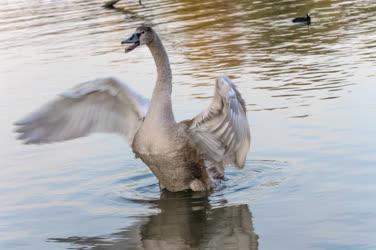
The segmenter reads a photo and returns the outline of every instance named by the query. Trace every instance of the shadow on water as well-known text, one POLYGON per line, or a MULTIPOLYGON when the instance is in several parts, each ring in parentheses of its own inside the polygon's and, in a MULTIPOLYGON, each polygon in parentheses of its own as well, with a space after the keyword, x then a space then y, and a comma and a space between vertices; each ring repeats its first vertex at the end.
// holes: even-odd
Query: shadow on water
POLYGON ((126 217, 135 218, 136 222, 131 225, 108 234, 103 234, 96 236, 87 236, 51 237, 46 240, 53 243, 69 244, 69 248, 78 249, 258 249, 258 237, 253 228, 253 218, 248 205, 255 199, 261 195, 265 195, 276 187, 287 178, 286 168, 292 167, 286 162, 263 160, 249 160, 246 165, 252 171, 241 171, 231 168, 226 170, 227 179, 219 186, 209 194, 205 193, 182 192, 174 193, 166 191, 160 192, 153 175, 148 172, 130 171, 113 184, 111 189, 112 195, 105 195, 111 209, 115 207, 119 210, 126 211, 126 217), (129 207, 135 207, 135 211, 126 209, 129 207))
POLYGON ((48 241, 63 243, 70 243, 70 248, 77 249, 221 249, 224 247, 227 249, 258 249, 258 236, 254 231, 251 212, 246 204, 220 207, 212 209, 207 194, 203 193, 182 192, 174 193, 163 191, 159 200, 151 200, 149 201, 152 206, 160 210, 160 212, 156 214, 141 218, 138 223, 107 235, 89 237, 81 236, 72 236, 65 238, 49 238, 48 241))

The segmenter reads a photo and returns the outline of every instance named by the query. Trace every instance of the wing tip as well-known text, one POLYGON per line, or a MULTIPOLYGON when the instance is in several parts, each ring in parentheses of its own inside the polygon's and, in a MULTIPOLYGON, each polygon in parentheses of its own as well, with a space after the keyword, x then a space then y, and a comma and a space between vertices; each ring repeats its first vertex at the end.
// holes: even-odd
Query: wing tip
POLYGON ((14 126, 22 126, 32 121, 32 117, 28 116, 25 117, 20 119, 14 122, 13 123, 14 126))
POLYGON ((218 76, 216 80, 217 85, 221 84, 219 83, 225 84, 234 91, 234 93, 238 101, 241 105, 243 109, 244 113, 246 113, 247 112, 246 107, 246 103, 236 85, 227 75, 223 74, 222 74, 218 76))
POLYGON ((227 84, 233 84, 233 83, 229 77, 225 74, 221 74, 217 76, 216 81, 219 82, 223 82, 227 84))
POLYGON ((14 133, 16 133, 16 140, 18 140, 22 142, 22 143, 26 145, 33 144, 41 144, 50 143, 42 136, 44 135, 44 131, 39 128, 39 129, 32 128, 27 125, 29 125, 27 122, 26 124, 20 125, 16 125, 16 126, 13 130, 14 133))

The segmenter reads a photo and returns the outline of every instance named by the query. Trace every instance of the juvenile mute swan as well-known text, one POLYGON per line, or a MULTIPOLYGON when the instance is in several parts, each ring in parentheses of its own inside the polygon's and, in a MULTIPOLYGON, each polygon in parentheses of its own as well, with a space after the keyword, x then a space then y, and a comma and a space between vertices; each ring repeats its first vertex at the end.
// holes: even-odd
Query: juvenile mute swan
POLYGON ((21 134, 17 137, 27 144, 37 144, 57 142, 82 137, 94 132, 101 132, 114 133, 126 137, 136 156, 142 159, 158 179, 161 189, 165 188, 170 191, 178 191, 190 189, 194 191, 203 191, 211 188, 224 177, 224 166, 233 165, 241 169, 244 165, 250 145, 250 133, 246 115, 245 103, 235 86, 227 76, 221 76, 216 79, 214 96, 209 108, 192 119, 177 123, 174 118, 171 101, 172 81, 172 76, 168 57, 160 39, 151 27, 143 25, 137 28, 134 34, 121 44, 131 44, 125 49, 126 53, 141 45, 146 45, 150 50, 155 62, 157 70, 157 79, 152 96, 151 101, 134 92, 128 85, 113 77, 93 80, 81 84, 62 94, 56 99, 44 105, 38 110, 15 123, 18 127, 16 131, 21 134))

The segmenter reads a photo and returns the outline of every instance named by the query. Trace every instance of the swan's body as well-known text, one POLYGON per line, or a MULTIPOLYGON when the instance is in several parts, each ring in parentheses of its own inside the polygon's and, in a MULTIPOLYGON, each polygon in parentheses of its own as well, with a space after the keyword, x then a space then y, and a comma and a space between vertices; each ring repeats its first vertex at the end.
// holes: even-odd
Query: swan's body
POLYGON ((141 44, 146 44, 149 48, 156 63, 158 76, 151 100, 142 97, 116 78, 103 78, 81 84, 64 93, 57 99, 45 105, 39 110, 16 123, 19 127, 16 131, 22 134, 18 137, 26 143, 40 144, 72 139, 84 136, 94 132, 117 133, 127 138, 136 156, 142 159, 149 167, 159 180, 161 188, 165 188, 171 191, 179 191, 189 189, 196 191, 207 190, 214 186, 215 182, 223 178, 225 165, 231 164, 240 168, 244 166, 246 157, 250 144, 250 136, 244 101, 233 83, 225 76, 218 77, 216 81, 215 94, 211 104, 208 109, 192 119, 177 123, 174 118, 171 101, 172 81, 172 76, 167 54, 158 36, 150 27, 140 26, 132 37, 123 42, 133 44, 126 49, 127 53, 141 44))

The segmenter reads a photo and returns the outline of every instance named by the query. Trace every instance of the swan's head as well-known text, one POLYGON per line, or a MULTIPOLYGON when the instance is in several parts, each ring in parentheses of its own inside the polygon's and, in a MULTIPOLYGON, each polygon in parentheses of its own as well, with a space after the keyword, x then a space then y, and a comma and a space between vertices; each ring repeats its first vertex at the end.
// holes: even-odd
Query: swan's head
POLYGON ((138 27, 134 33, 128 38, 122 41, 121 44, 131 44, 125 48, 125 52, 127 53, 131 51, 137 47, 141 45, 148 44, 152 42, 154 40, 155 34, 153 30, 150 26, 143 25, 139 27, 138 27))

